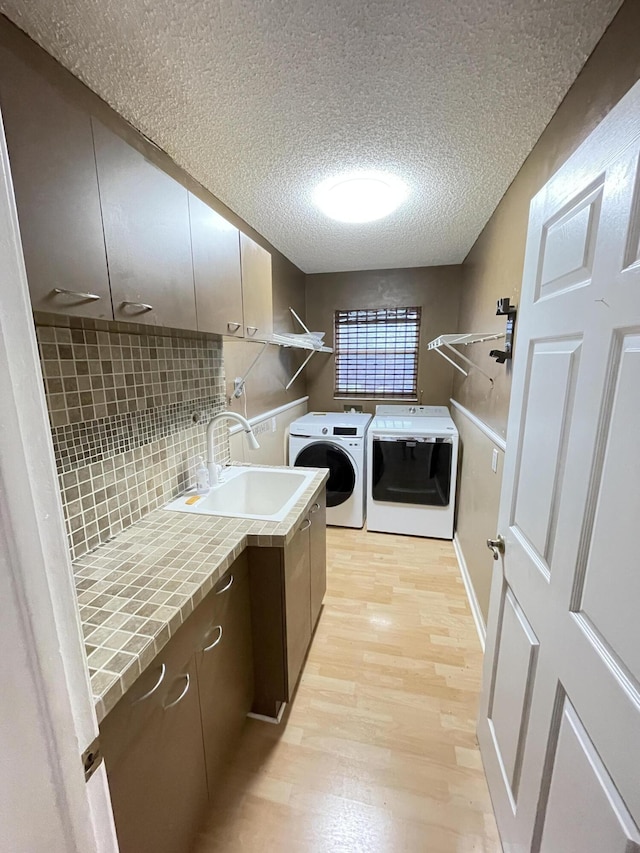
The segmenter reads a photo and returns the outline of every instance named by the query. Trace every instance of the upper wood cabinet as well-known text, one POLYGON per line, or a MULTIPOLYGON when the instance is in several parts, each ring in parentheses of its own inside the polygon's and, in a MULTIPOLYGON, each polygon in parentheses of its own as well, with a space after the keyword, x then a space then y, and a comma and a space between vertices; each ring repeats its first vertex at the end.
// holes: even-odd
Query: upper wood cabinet
POLYGON ((67 100, 39 74, 5 48, 0 48, 0 102, 5 129, 27 275, 33 309, 51 312, 105 319, 113 318, 106 259, 90 115, 67 100))
POLYGON ((270 336, 273 331, 272 298, 272 278, 271 255, 254 241, 241 232, 240 239, 242 274, 242 284, 245 331, 245 338, 263 339, 270 336))
POLYGON ((242 338, 244 333, 239 231, 197 197, 189 192, 189 205, 197 319, 197 330, 242 338))
POLYGON ((196 330, 195 296, 190 234, 188 190, 98 121, 92 118, 109 275, 115 320, 196 330))

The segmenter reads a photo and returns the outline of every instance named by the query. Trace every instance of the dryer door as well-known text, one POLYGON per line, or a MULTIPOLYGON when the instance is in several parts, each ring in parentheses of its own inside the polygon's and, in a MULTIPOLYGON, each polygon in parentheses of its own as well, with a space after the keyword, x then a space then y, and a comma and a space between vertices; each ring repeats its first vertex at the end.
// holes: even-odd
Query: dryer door
POLYGON ((330 473, 326 488, 327 500, 327 507, 336 507, 347 501, 353 493, 356 480, 356 475, 354 465, 349 455, 337 445, 321 441, 306 446, 297 455, 294 465, 298 467, 328 468, 330 473))

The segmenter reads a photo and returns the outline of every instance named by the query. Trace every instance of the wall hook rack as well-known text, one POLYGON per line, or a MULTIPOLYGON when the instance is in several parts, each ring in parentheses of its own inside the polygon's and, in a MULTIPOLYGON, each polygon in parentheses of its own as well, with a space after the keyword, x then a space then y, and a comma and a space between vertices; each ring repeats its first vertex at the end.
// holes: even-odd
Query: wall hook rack
POLYGON ((501 339, 506 336, 502 333, 465 333, 461 334, 444 334, 428 343, 428 350, 434 350, 457 370, 465 376, 469 376, 469 371, 465 369, 442 350, 445 349, 472 369, 476 370, 483 375, 493 384, 493 378, 485 370, 473 362, 465 355, 453 347, 468 345, 501 339))
POLYGON ((242 395, 247 378, 266 350, 269 345, 284 347, 308 351, 308 354, 301 365, 285 386, 285 390, 288 390, 306 366, 315 353, 332 353, 333 349, 324 345, 323 341, 324 335, 310 331, 294 309, 290 307, 289 310, 294 318, 304 330, 303 334, 287 333, 274 333, 269 338, 263 339, 252 338, 251 342, 263 344, 262 348, 242 377, 238 377, 232 397, 238 397, 242 395))
POLYGON ((515 321, 518 309, 510 304, 510 298, 506 297, 497 301, 496 316, 507 316, 507 320, 505 336, 505 345, 504 350, 492 349, 489 354, 491 358, 495 358, 498 363, 504 363, 512 358, 513 337, 515 321))

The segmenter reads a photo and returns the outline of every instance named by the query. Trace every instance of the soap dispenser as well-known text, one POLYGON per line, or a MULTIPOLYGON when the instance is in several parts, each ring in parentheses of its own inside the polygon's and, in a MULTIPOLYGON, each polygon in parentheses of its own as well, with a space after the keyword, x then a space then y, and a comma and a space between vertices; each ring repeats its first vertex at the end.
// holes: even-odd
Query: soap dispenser
POLYGON ((198 457, 198 464, 196 468, 196 494, 207 494, 210 488, 209 473, 202 457, 198 457))

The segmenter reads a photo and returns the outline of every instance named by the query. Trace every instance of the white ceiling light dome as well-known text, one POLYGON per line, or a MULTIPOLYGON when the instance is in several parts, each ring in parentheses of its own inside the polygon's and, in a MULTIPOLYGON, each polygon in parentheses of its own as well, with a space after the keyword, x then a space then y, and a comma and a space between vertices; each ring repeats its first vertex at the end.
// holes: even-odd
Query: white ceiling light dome
POLYGON ((363 171, 340 175, 327 179, 318 186, 314 194, 314 203, 328 217, 342 222, 353 223, 363 223, 381 219, 389 215, 399 207, 409 194, 408 186, 397 177, 388 173, 376 171, 363 171))

